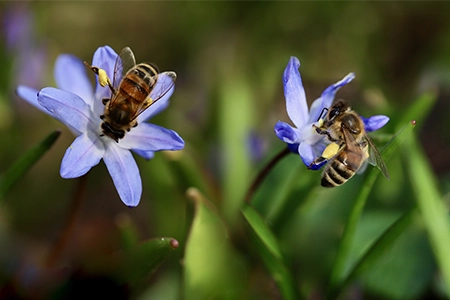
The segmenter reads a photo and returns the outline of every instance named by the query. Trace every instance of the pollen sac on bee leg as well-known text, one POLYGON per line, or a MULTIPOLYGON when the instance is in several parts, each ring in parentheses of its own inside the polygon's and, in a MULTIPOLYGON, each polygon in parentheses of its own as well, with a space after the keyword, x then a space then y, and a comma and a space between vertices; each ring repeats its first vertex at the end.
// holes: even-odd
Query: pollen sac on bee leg
POLYGON ((326 163, 338 153, 339 151, 340 146, 339 145, 335 143, 330 143, 324 150, 321 155, 322 156, 317 157, 308 167, 308 169, 313 170, 318 170, 326 163))
POLYGON ((98 81, 101 86, 104 87, 109 84, 110 84, 110 81, 108 76, 105 70, 99 68, 98 71, 98 81))
POLYGON ((330 159, 331 158, 335 155, 336 155, 339 149, 339 145, 335 143, 331 143, 325 148, 321 156, 326 159, 330 159))

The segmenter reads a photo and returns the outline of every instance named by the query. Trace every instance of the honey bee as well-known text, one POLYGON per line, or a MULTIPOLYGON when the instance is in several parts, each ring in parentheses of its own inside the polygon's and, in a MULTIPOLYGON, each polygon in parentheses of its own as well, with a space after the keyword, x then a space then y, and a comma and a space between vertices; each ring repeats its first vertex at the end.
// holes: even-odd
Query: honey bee
POLYGON ((339 186, 348 181, 363 165, 366 161, 379 168, 388 181, 390 178, 387 168, 379 152, 365 132, 364 123, 356 112, 352 110, 347 102, 343 100, 336 100, 329 109, 324 119, 319 119, 319 126, 313 125, 317 133, 326 136, 330 143, 325 149, 320 157, 316 158, 310 165, 309 168, 326 163, 321 180, 321 186, 329 188, 339 186))
POLYGON ((137 126, 137 117, 166 94, 171 89, 175 82, 177 75, 173 72, 168 72, 160 73, 155 65, 144 63, 136 64, 135 58, 132 51, 129 47, 125 47, 118 56, 115 64, 112 83, 105 70, 92 66, 85 62, 83 63, 98 76, 99 84, 103 87, 108 86, 111 91, 111 98, 105 98, 101 101, 105 107, 104 112, 100 117, 103 121, 101 127, 103 134, 100 136, 107 136, 117 142, 124 137, 126 132, 137 126))

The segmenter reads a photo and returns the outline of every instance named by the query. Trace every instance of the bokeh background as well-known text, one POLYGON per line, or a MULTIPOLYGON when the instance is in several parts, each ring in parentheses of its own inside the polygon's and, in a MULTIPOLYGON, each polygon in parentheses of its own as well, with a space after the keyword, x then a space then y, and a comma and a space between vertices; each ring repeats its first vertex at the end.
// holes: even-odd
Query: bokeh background
MULTIPOLYGON (((226 224, 238 232, 238 239, 246 239, 246 227, 239 222, 236 212, 251 181, 267 161, 285 146, 273 133, 273 126, 279 120, 290 122, 286 113, 281 76, 290 56, 297 56, 302 64, 300 69, 309 104, 327 87, 350 72, 356 72, 356 79, 339 91, 338 96, 348 100, 362 116, 384 114, 391 117, 391 122, 372 139, 380 146, 396 131, 404 112, 425 92, 433 93, 435 99, 425 119, 415 130, 436 176, 441 194, 445 196, 450 189, 450 24, 450 2, 177 2, 105 1, 67 2, 1 2, 0 7, 2 36, 0 40, 0 172, 4 172, 19 156, 57 128, 62 130, 61 137, 34 167, 7 193, 0 206, 0 267, 3 286, 20 270, 32 268, 36 272, 63 228, 70 211, 72 197, 79 181, 62 179, 59 174, 60 161, 74 137, 63 125, 40 112, 15 95, 15 89, 20 83, 37 89, 54 85, 53 68, 56 56, 69 52, 90 63, 98 46, 109 45, 118 52, 125 46, 132 47, 138 62, 154 62, 163 70, 174 70, 178 76, 170 107, 150 122, 178 131, 187 144, 180 153, 159 153, 149 162, 136 156, 143 182, 143 196, 138 207, 130 209, 121 203, 104 163, 89 171, 84 199, 71 236, 57 266, 77 266, 77 262, 107 255, 120 248, 118 220, 128 219, 141 240, 164 236, 176 238, 181 245, 147 280, 144 288, 133 297, 144 299, 180 299, 184 294, 183 258, 194 209, 185 192, 190 186, 197 186, 214 205, 226 224)), ((307 172, 297 156, 291 155, 280 163, 258 193, 255 204, 273 227, 303 297, 310 299, 322 299, 330 269, 344 224, 362 179, 358 176, 336 191, 317 190, 320 172, 307 172), (293 176, 298 178, 286 195, 273 195, 272 191, 293 176), (297 198, 299 204, 288 213, 283 207, 283 198, 297 198), (315 187, 313 195, 305 190, 315 187)), ((418 299, 426 297, 444 298, 438 268, 426 234, 418 221, 397 242, 378 265, 360 276, 349 288, 347 296, 353 299, 418 299)), ((391 174, 390 183, 379 176, 358 228, 357 241, 361 247, 416 202, 406 173, 415 169, 404 165, 399 151, 388 164, 391 174)), ((242 240, 235 243, 244 263, 246 276, 237 296, 242 299, 277 299, 281 297, 274 282, 255 253, 244 249, 242 240)), ((23 297, 31 297, 25 284, 18 284, 23 297)), ((38 296, 46 298, 52 291, 44 288, 38 296)))

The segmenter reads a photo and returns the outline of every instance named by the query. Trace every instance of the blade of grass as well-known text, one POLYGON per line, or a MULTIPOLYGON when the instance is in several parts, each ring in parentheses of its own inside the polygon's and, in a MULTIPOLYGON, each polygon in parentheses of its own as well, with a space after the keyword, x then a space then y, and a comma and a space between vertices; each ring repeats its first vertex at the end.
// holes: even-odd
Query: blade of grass
MULTIPOLYGON (((351 252, 352 244, 358 223, 366 201, 374 184, 377 177, 380 171, 372 167, 367 173, 354 205, 353 206, 344 230, 337 252, 335 262, 332 269, 329 283, 328 298, 331 299, 336 297, 338 291, 342 290, 347 267, 351 252)), ((388 161, 395 151, 404 141, 408 137, 415 126, 415 122, 411 122, 405 126, 391 139, 381 151, 384 160, 388 161)))
POLYGON ((437 185, 437 180, 425 155, 416 138, 412 138, 407 141, 407 146, 405 153, 405 162, 409 170, 409 174, 416 197, 418 207, 420 212, 434 252, 446 287, 447 296, 450 296, 450 257, 448 253, 450 242, 450 225, 448 219, 448 211, 438 190, 437 185))
POLYGON ((152 273, 166 260, 168 256, 178 248, 179 244, 176 239, 168 237, 161 237, 141 242, 120 251, 115 254, 118 261, 118 266, 116 269, 117 273, 116 277, 120 279, 121 283, 127 283, 133 286, 141 284, 152 273))
POLYGON ((424 122, 423 122, 433 107, 437 99, 436 92, 432 91, 424 93, 418 98, 414 101, 402 117, 398 124, 404 124, 410 120, 415 120, 419 127, 415 130, 420 130, 420 129, 424 122))
POLYGON ((271 274, 279 289, 283 299, 299 299, 299 297, 292 274, 285 264, 283 257, 276 238, 271 231, 268 225, 258 213, 249 205, 246 203, 242 209, 242 213, 248 223, 254 234, 255 240, 254 242, 265 265, 271 274))
POLYGON ((33 147, 26 152, 20 157, 1 175, 0 180, 0 201, 3 200, 5 195, 9 190, 19 179, 23 177, 32 166, 47 152, 57 139, 61 132, 58 130, 51 133, 44 139, 38 144, 33 147))
POLYGON ((336 291, 336 295, 352 280, 359 274, 366 269, 372 265, 380 258, 387 248, 391 246, 395 241, 404 231, 408 227, 412 220, 414 215, 417 213, 417 208, 413 206, 409 211, 405 213, 400 217, 390 226, 385 230, 371 246, 360 258, 354 265, 351 269, 348 274, 343 280, 340 291, 336 291))
POLYGON ((248 185, 251 179, 251 167, 248 149, 244 147, 250 134, 251 123, 254 118, 254 109, 252 105, 252 95, 247 80, 241 76, 242 72, 233 70, 226 67, 221 75, 222 79, 220 82, 218 103, 219 107, 219 126, 221 141, 221 152, 223 156, 222 164, 223 174, 222 184, 223 188, 223 205, 222 210, 227 223, 233 228, 235 227, 241 205, 248 185), (232 90, 227 87, 233 86, 232 90))
POLYGON ((236 251, 229 237, 228 228, 217 211, 216 207, 195 188, 189 188, 187 192, 187 196, 194 201, 195 209, 195 213, 190 230, 185 249, 184 266, 184 299, 235 299, 243 292, 244 284, 247 280, 247 266, 246 261, 242 259, 240 253, 236 251))

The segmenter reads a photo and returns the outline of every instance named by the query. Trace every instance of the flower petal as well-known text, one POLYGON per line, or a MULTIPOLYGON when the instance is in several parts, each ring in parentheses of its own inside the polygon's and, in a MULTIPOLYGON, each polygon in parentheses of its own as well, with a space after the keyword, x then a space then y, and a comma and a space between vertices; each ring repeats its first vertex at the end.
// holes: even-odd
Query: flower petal
POLYGON ((336 92, 343 86, 347 84, 352 81, 355 77, 355 73, 350 73, 341 80, 331 85, 325 89, 320 98, 316 99, 311 107, 309 119, 309 123, 317 122, 318 119, 323 109, 324 108, 328 108, 332 105, 336 92))
MULTIPOLYGON (((92 66, 104 69, 112 82, 114 79, 114 69, 116 61, 118 56, 116 52, 112 48, 108 46, 104 46, 98 48, 94 54, 92 62, 92 66)), ((94 112, 97 116, 103 114, 104 108, 101 100, 104 98, 111 98, 111 90, 107 87, 103 87, 98 83, 98 79, 96 77, 95 101, 94 99, 93 108, 94 112)))
POLYGON ((308 108, 306 100, 305 92, 303 87, 300 73, 298 69, 300 66, 300 61, 295 57, 291 57, 285 70, 283 76, 284 96, 285 94, 287 112, 291 120, 297 128, 302 127, 308 120, 308 108))
POLYGON ((103 159, 112 178, 119 195, 124 204, 128 206, 137 206, 140 200, 142 192, 142 183, 138 167, 130 151, 119 147, 113 142, 105 143, 106 149, 103 159))
POLYGON ((92 86, 86 73, 87 68, 80 59, 72 55, 67 54, 63 54, 58 56, 55 64, 54 75, 57 86, 61 89, 67 91, 74 93, 80 97, 88 104, 93 101, 93 93, 92 86))
POLYGON ((390 119, 389 117, 382 115, 378 115, 367 118, 365 118, 360 116, 364 123, 365 129, 368 133, 369 132, 375 131, 383 127, 390 119))
POLYGON ((145 151, 175 150, 180 150, 184 148, 184 141, 176 132, 150 123, 142 123, 125 135, 125 138, 119 141, 118 145, 125 149, 129 149, 145 151))
POLYGON ((85 174, 94 166, 98 164, 105 151, 103 144, 95 133, 89 131, 78 136, 66 151, 61 164, 60 173, 63 178, 74 178, 79 177, 85 174))
POLYGON ((312 146, 304 142, 303 142, 299 144, 298 152, 299 154, 302 159, 303 162, 308 168, 317 156, 312 146))
POLYGON ((279 139, 288 144, 293 144, 297 143, 297 145, 300 141, 300 138, 297 130, 288 124, 284 122, 278 121, 275 126, 274 129, 275 133, 279 139))
POLYGON ((19 96, 30 104, 32 105, 43 112, 53 117, 54 117, 54 115, 38 103, 38 90, 25 86, 21 85, 17 87, 16 92, 18 96, 19 96))
POLYGON ((145 159, 148 160, 152 159, 155 155, 155 152, 153 151, 145 151, 134 149, 131 150, 145 159))
POLYGON ((79 96, 72 93, 54 88, 43 88, 38 95, 38 102, 50 112, 56 118, 68 126, 80 132, 85 132, 89 130, 93 131, 96 130, 96 125, 94 121, 94 117, 90 108, 79 96))

